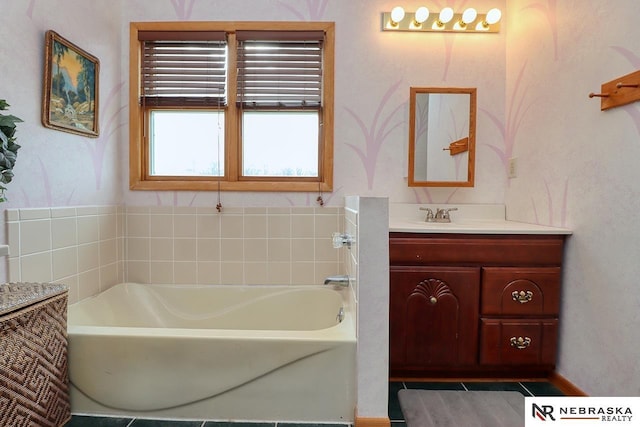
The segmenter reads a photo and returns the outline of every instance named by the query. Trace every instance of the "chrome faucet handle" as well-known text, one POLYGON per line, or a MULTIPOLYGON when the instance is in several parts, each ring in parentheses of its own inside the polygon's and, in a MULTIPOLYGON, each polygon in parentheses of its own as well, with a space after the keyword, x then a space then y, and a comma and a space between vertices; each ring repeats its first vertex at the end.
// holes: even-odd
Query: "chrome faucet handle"
POLYGON ((456 211, 459 209, 454 207, 454 208, 443 209, 443 218, 448 219, 450 218, 449 212, 452 211, 456 211))
POLYGON ((446 223, 451 222, 449 212, 452 211, 458 210, 458 208, 449 208, 445 209, 437 209, 437 211, 435 215, 435 221, 437 222, 446 223))
POLYGON ((426 211, 427 213, 425 218, 425 222, 433 222, 434 220, 434 214, 431 208, 419 207, 419 210, 426 211))

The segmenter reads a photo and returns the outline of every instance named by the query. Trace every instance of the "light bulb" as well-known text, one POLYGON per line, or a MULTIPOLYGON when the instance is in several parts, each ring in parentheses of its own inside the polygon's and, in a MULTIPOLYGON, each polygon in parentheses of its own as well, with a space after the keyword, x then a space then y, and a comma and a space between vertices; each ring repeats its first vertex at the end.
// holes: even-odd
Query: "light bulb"
POLYGON ((430 13, 427 7, 422 6, 417 9, 414 16, 416 26, 420 25, 428 19, 430 13))
POLYGON ((439 19, 440 23, 445 24, 449 22, 453 18, 454 14, 454 12, 452 8, 448 7, 442 10, 439 15, 439 19))
POLYGON ((397 26, 399 22, 403 20, 405 13, 404 9, 400 6, 399 6, 392 8, 391 15, 391 25, 393 26, 397 26))
POLYGON ((473 8, 468 8, 463 12, 461 21, 466 25, 476 20, 477 15, 477 11, 473 8))
POLYGON ((489 25, 491 25, 497 23, 501 18, 501 12, 499 9, 495 8, 490 10, 489 10, 486 15, 485 22, 489 25))

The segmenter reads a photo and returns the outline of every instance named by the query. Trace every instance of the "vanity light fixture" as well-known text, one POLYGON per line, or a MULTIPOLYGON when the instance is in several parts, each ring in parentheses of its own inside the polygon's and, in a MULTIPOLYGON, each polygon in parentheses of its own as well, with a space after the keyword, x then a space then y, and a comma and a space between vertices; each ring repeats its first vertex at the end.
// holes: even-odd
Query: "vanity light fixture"
POLYGON ((448 7, 446 7, 439 13, 438 18, 435 23, 434 28, 442 29, 446 26, 444 25, 448 23, 452 20, 454 16, 454 12, 452 8, 448 7))
POLYGON ((418 8, 414 14, 414 19, 412 25, 416 28, 420 28, 425 21, 429 18, 430 12, 428 8, 423 6, 418 8))
POLYGON ((397 6, 392 9, 390 16, 390 25, 393 27, 398 27, 400 22, 404 19, 405 15, 405 11, 404 10, 401 6, 397 6))
POLYGON ((501 12, 499 8, 494 8, 489 10, 486 15, 484 20, 480 21, 476 27, 476 30, 481 31, 487 31, 491 26, 496 24, 500 21, 501 17, 501 12))
POLYGON ((455 26, 461 30, 465 28, 469 24, 470 24, 476 20, 477 16, 477 11, 473 8, 467 8, 462 14, 462 16, 460 20, 456 22, 455 26))
POLYGON ((494 8, 485 13, 479 13, 473 8, 468 8, 458 14, 450 7, 446 7, 438 13, 431 12, 426 6, 419 7, 414 13, 406 12, 402 6, 396 6, 389 12, 382 12, 382 31, 446 32, 461 33, 497 33, 500 29, 500 22, 502 15, 500 9, 494 8))

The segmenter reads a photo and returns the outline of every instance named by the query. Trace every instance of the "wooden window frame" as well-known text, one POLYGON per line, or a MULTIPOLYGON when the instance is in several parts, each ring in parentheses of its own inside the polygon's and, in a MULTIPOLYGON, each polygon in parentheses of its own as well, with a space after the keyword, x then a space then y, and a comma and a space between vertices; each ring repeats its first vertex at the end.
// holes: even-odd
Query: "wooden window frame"
POLYGON ((131 190, 172 191, 233 191, 314 192, 318 191, 329 192, 333 191, 333 151, 335 24, 331 22, 135 22, 130 24, 129 104, 130 108, 129 117, 129 185, 131 190), (140 102, 141 91, 140 75, 142 44, 138 39, 138 31, 223 31, 227 33, 229 53, 236 50, 236 41, 235 32, 242 30, 272 31, 307 31, 320 30, 325 32, 323 67, 323 82, 319 153, 319 177, 253 177, 241 176, 241 111, 236 104, 236 91, 237 87, 235 53, 229 56, 228 68, 227 103, 225 107, 225 177, 200 177, 182 176, 178 177, 154 176, 149 175, 149 152, 148 139, 145 135, 145 123, 148 123, 149 113, 140 102))

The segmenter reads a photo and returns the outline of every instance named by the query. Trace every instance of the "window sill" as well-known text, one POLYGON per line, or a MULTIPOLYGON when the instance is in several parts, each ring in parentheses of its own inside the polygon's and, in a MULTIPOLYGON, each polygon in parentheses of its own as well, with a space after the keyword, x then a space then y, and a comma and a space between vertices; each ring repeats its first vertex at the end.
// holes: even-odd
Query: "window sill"
POLYGON ((130 182, 130 189, 136 191, 219 191, 274 192, 318 192, 316 191, 330 192, 333 190, 332 183, 322 182, 294 182, 272 181, 237 181, 233 182, 223 181, 224 182, 195 180, 191 181, 181 180, 163 180, 159 181, 151 180, 135 181, 130 182))

